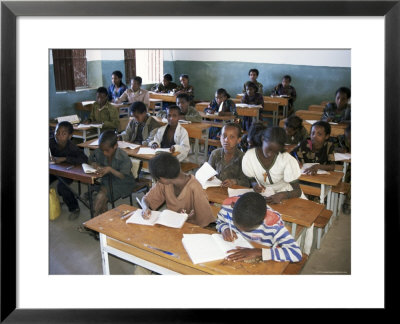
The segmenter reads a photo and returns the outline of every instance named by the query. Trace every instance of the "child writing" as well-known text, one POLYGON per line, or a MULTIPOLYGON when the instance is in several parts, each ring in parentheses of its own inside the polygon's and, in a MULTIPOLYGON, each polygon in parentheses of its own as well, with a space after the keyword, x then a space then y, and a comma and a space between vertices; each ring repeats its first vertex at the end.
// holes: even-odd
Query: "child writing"
POLYGON ((221 180, 223 187, 230 187, 233 185, 239 185, 249 187, 249 179, 243 174, 241 166, 242 159, 244 154, 238 149, 238 145, 241 139, 240 135, 241 131, 240 125, 235 123, 228 123, 222 128, 220 140, 222 147, 212 151, 210 156, 208 162, 217 172, 217 178, 221 180))
POLYGON ((99 140, 99 148, 98 148, 92 152, 89 158, 89 163, 95 168, 96 168, 101 177, 101 184, 100 189, 94 201, 94 215, 96 216, 107 211, 107 203, 129 195, 133 190, 135 183, 131 170, 132 166, 131 160, 125 151, 118 149, 117 136, 113 130, 107 130, 100 135, 99 140))
MULTIPOLYGON (((253 82, 257 87, 257 91, 256 92, 260 93, 262 96, 263 92, 263 85, 259 82, 257 80, 259 73, 258 69, 257 69, 253 68, 255 69, 250 69, 248 73, 249 77, 249 81, 253 82)), ((246 93, 246 82, 243 87, 243 93, 246 93)))
POLYGON ((252 124, 247 134, 243 135, 241 139, 240 146, 241 151, 245 153, 248 150, 255 147, 261 147, 262 145, 262 140, 261 138, 264 131, 267 127, 263 124, 264 123, 260 121, 258 122, 252 123, 252 124))
POLYGON ((125 84, 122 81, 123 74, 119 71, 115 71, 113 72, 112 73, 112 84, 109 86, 108 91, 108 101, 109 99, 112 103, 113 102, 123 94, 127 88, 125 84))
MULTIPOLYGON (((79 165, 83 163, 87 163, 88 160, 85 154, 74 144, 71 141, 73 130, 72 124, 66 121, 64 121, 57 124, 54 137, 50 138, 49 145, 51 156, 51 161, 57 163, 66 162, 75 165, 79 165)), ((57 192, 62 197, 70 212, 69 219, 71 220, 76 219, 79 215, 80 210, 79 207, 78 202, 73 193, 68 186, 74 180, 67 178, 62 178, 63 181, 59 181, 57 185, 57 192)), ((50 175, 50 184, 58 178, 55 175, 50 175)))
POLYGON ((350 123, 351 117, 351 107, 348 103, 351 96, 351 92, 349 88, 345 87, 341 87, 336 91, 335 98, 335 102, 328 103, 324 109, 323 115, 321 118, 321 120, 329 122, 342 123, 350 123))
POLYGON ((141 100, 133 103, 129 108, 131 116, 133 114, 133 119, 129 122, 124 132, 123 131, 120 135, 123 141, 125 141, 141 145, 146 146, 152 141, 157 130, 161 125, 151 116, 147 112, 145 104, 141 100))
POLYGON ((151 89, 153 91, 159 93, 167 93, 171 92, 177 87, 176 83, 172 82, 172 78, 171 74, 167 74, 169 73, 163 75, 163 81, 159 83, 154 85, 151 89))
POLYGON ((286 138, 286 134, 282 127, 270 127, 265 130, 262 137, 262 146, 253 148, 247 151, 244 156, 242 162, 242 169, 244 174, 248 177, 254 179, 251 184, 255 192, 261 193, 267 187, 271 188, 276 193, 266 198, 267 203, 279 203, 285 199, 299 197, 306 198, 300 188, 298 177, 301 175, 299 165, 295 158, 285 151, 284 146, 286 138))
MULTIPOLYGON (((241 101, 243 103, 253 105, 261 105, 264 109, 264 99, 262 95, 262 94, 257 92, 257 86, 254 82, 249 81, 245 83, 246 87, 246 92, 241 101)), ((243 118, 243 129, 248 131, 252 123, 253 117, 250 117, 246 116, 244 117, 243 118)), ((261 113, 262 109, 260 109, 260 116, 261 118, 261 113)))
POLYGON ((192 105, 194 104, 193 100, 194 96, 194 90, 193 86, 189 85, 189 76, 186 74, 181 74, 180 77, 180 85, 177 86, 173 91, 173 93, 177 95, 181 93, 187 93, 190 97, 190 101, 192 105))
POLYGON ((267 247, 265 248, 239 248, 228 251, 229 255, 225 258, 234 262, 239 261, 256 259, 264 261, 272 260, 281 262, 286 261, 297 262, 302 259, 302 255, 300 247, 285 227, 283 222, 279 213, 266 206, 264 197, 257 193, 253 192, 249 192, 237 197, 228 198, 224 201, 221 209, 218 214, 216 225, 217 231, 221 233, 224 240, 229 241, 234 241, 237 237, 237 232, 249 241, 254 241, 267 247))
POLYGON ((291 85, 290 86, 291 80, 292 80, 290 75, 284 75, 282 79, 281 83, 276 86, 275 87, 272 92, 271 96, 285 96, 289 97, 288 104, 288 115, 291 115, 293 112, 293 104, 296 99, 297 96, 295 88, 291 85))
POLYGON ((130 103, 136 102, 139 101, 144 103, 147 108, 148 108, 150 103, 149 97, 149 93, 146 89, 141 89, 142 79, 141 77, 137 76, 132 79, 131 80, 131 85, 130 89, 127 89, 120 97, 115 100, 116 103, 120 103, 128 101, 130 103))
POLYGON ((180 164, 177 158, 168 153, 163 152, 149 160, 149 169, 152 176, 157 182, 141 200, 143 218, 148 219, 151 215, 151 209, 155 210, 165 203, 168 209, 177 212, 186 212, 189 216, 187 220, 189 222, 204 227, 215 221, 208 199, 201 185, 194 176, 182 172, 180 168, 180 164))
POLYGON ((119 125, 119 113, 117 109, 111 105, 108 99, 108 94, 107 89, 103 87, 98 87, 96 94, 96 101, 93 105, 89 118, 83 122, 83 124, 98 123, 103 123, 102 131, 109 129, 113 130, 118 129, 119 125))
POLYGON ((285 120, 284 127, 286 134, 286 144, 297 144, 308 137, 308 135, 307 131, 303 125, 302 124, 303 120, 299 117, 295 115, 291 115, 285 120))
POLYGON ((297 155, 298 159, 301 164, 308 163, 318 163, 304 170, 305 174, 314 175, 319 171, 317 170, 334 171, 335 167, 334 151, 334 147, 333 143, 328 141, 330 136, 331 128, 329 122, 319 121, 312 125, 310 137, 302 141, 297 147, 293 149, 293 155, 297 155))
POLYGON ((183 161, 187 156, 189 152, 190 148, 188 133, 185 128, 178 123, 181 112, 178 106, 169 106, 167 109, 167 116, 168 124, 159 128, 156 133, 153 140, 148 145, 155 149, 159 147, 164 148, 170 148, 170 152, 172 153, 176 151, 180 153, 177 157, 179 161, 183 161))

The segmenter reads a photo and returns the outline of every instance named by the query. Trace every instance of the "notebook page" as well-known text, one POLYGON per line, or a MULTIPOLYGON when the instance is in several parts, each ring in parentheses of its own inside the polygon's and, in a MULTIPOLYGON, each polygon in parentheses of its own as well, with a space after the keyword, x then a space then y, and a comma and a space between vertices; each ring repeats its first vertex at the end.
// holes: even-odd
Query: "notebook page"
POLYGON ((90 165, 85 163, 83 163, 82 166, 84 172, 87 173, 95 173, 98 171, 90 165))
POLYGON ((71 123, 72 124, 77 123, 81 122, 80 121, 79 117, 75 114, 75 115, 64 116, 60 117, 57 118, 58 123, 62 122, 63 121, 67 121, 71 123))
POLYGON ((159 148, 155 149, 156 154, 158 152, 164 152, 171 153, 170 150, 170 148, 159 148))
POLYGON ((155 223, 169 227, 177 228, 181 228, 185 222, 188 217, 188 214, 184 213, 179 213, 166 209, 160 213, 160 214, 156 222, 155 223))
POLYGON ((141 145, 131 143, 124 141, 118 141, 118 147, 121 148, 127 148, 134 149, 140 146, 141 145))
POLYGON ((142 216, 142 209, 137 209, 133 214, 132 216, 128 218, 126 222, 127 224, 130 223, 136 224, 153 226, 161 213, 157 211, 152 211, 151 213, 151 217, 148 219, 144 219, 142 216))
POLYGON ((228 186, 228 196, 231 197, 238 196, 248 192, 254 192, 254 190, 250 188, 246 189, 237 189, 229 188, 228 186))
POLYGON ((240 234, 236 233, 238 237, 235 241, 231 242, 225 241, 222 236, 221 234, 213 234, 211 235, 219 247, 219 249, 223 250, 226 254, 228 250, 236 249, 237 246, 248 248, 253 248, 253 247, 247 240, 243 238, 240 234))
POLYGON ((225 258, 226 254, 223 250, 220 250, 214 239, 208 234, 183 234, 182 242, 190 258, 194 264, 218 260, 225 258))
POLYGON ((214 176, 211 180, 207 181, 203 184, 201 182, 203 189, 207 189, 209 187, 217 187, 221 186, 222 182, 221 180, 215 177, 214 176))
POLYGON ((90 143, 89 146, 98 146, 99 144, 99 139, 96 139, 96 140, 90 143))
POLYGON ((351 153, 334 153, 335 161, 350 160, 351 158, 351 153))
POLYGON ((204 185, 207 181, 209 179, 217 174, 216 170, 207 162, 204 162, 202 166, 196 171, 195 176, 198 181, 204 186, 204 185))
MULTIPOLYGON (((304 163, 301 169, 301 173, 305 175, 304 170, 312 166, 312 165, 319 164, 317 163, 304 163)), ((319 170, 318 169, 317 174, 328 174, 330 173, 324 170, 319 170)))
POLYGON ((151 155, 155 155, 156 151, 153 149, 149 147, 141 147, 138 152, 137 154, 151 155))

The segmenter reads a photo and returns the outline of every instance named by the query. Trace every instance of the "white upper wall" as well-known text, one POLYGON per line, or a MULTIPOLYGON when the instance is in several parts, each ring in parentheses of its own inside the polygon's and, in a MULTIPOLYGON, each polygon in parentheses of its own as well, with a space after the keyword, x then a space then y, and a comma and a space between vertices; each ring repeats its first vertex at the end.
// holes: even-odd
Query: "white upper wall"
POLYGON ((282 64, 303 65, 320 66, 343 67, 351 67, 351 50, 292 50, 259 50, 255 49, 243 50, 213 50, 195 49, 193 50, 164 50, 164 61, 184 60, 189 61, 231 61, 242 62, 263 63, 282 64))
MULTIPOLYGON (((87 49, 86 52, 87 61, 109 60, 113 60, 117 61, 120 60, 124 60, 124 51, 123 49, 117 50, 109 50, 91 49, 87 49)), ((52 52, 50 49, 49 59, 49 63, 53 65, 53 61, 52 52)))

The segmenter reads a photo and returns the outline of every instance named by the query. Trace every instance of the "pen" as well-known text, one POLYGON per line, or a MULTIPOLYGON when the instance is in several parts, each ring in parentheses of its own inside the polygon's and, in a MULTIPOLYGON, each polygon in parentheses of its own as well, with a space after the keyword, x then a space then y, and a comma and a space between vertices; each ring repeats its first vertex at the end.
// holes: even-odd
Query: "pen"
POLYGON ((228 223, 231 236, 233 238, 232 230, 230 221, 229 223, 228 223))
POLYGON ((69 170, 73 168, 75 166, 70 166, 65 169, 68 170, 69 170))
POLYGON ((144 244, 144 246, 155 250, 158 251, 159 251, 168 255, 175 256, 173 257, 177 257, 179 256, 171 252, 164 250, 151 246, 147 244, 144 244))
POLYGON ((139 199, 138 198, 137 196, 136 199, 140 207, 143 209, 142 205, 139 199))
POLYGON ((121 217, 122 220, 125 219, 130 216, 135 212, 133 211, 131 212, 130 212, 126 214, 125 214, 122 216, 121 217))

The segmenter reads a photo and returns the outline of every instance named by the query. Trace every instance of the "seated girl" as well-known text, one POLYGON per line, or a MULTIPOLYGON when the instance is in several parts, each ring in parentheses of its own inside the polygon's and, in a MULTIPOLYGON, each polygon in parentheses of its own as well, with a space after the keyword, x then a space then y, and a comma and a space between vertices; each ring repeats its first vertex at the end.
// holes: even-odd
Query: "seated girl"
POLYGON ((181 112, 178 106, 169 106, 167 109, 167 116, 168 124, 160 127, 154 137, 154 140, 148 144, 153 148, 170 148, 170 152, 172 153, 176 151, 180 153, 177 157, 179 161, 183 161, 187 156, 190 150, 190 146, 188 133, 185 128, 180 125, 178 121, 180 117, 181 112))
POLYGON ((128 101, 130 103, 136 102, 138 101, 143 102, 146 106, 146 108, 148 108, 150 103, 149 97, 149 93, 146 89, 141 89, 142 79, 141 77, 137 76, 132 79, 131 80, 131 85, 130 89, 127 89, 120 97, 115 100, 116 103, 120 103, 128 101))
POLYGON ((297 144, 308 137, 308 133, 304 126, 302 124, 303 120, 299 117, 295 115, 291 115, 286 119, 284 124, 284 128, 286 132, 286 144, 297 144))
MULTIPOLYGON (((246 82, 246 92, 241 101, 243 103, 251 105, 261 105, 264 109, 264 99, 262 94, 257 92, 258 89, 256 84, 250 81, 246 82)), ((243 118, 243 130, 249 130, 253 120, 253 117, 250 117, 246 116, 244 117, 243 118)), ((262 109, 260 109, 260 116, 261 118, 261 113, 262 109)))
POLYGON ((222 147, 212 151, 210 156, 208 162, 217 172, 217 178, 221 180, 224 187, 230 187, 233 185, 239 185, 249 187, 249 179, 243 174, 241 166, 242 159, 244 154, 237 148, 241 138, 240 136, 241 132, 240 124, 234 123, 228 123, 222 128, 220 140, 222 147))
POLYGON ((111 102, 115 102, 117 98, 118 98, 124 93, 127 88, 125 84, 122 81, 123 74, 119 71, 115 71, 113 72, 112 73, 112 84, 108 87, 107 92, 108 90, 108 100, 111 102))
POLYGON ((184 212, 189 215, 187 222, 195 224, 204 227, 215 221, 207 196, 201 185, 193 175, 186 174, 181 171, 180 164, 177 158, 168 153, 162 153, 149 160, 149 169, 152 176, 157 182, 143 198, 141 202, 142 208, 142 215, 147 220, 151 215, 151 209, 156 210, 166 203, 166 207, 170 210, 177 212, 184 212))

